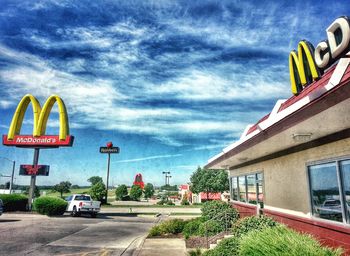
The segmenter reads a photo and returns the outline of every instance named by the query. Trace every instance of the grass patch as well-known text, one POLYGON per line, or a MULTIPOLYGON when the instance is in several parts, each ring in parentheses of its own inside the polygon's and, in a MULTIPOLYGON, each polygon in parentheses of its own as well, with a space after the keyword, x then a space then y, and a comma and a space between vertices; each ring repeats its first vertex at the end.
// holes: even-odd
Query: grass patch
POLYGON ((267 228, 263 230, 251 232, 244 236, 243 235, 239 245, 239 255, 264 256, 298 256, 302 255, 311 256, 340 256, 343 250, 339 249, 333 249, 321 246, 319 242, 310 235, 305 234, 301 234, 281 225, 271 228, 267 228))

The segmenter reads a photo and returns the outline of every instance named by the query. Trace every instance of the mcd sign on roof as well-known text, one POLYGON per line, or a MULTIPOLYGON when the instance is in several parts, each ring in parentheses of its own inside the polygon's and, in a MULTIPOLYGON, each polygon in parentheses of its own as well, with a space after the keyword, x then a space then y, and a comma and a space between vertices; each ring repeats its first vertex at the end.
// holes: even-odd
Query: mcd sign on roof
POLYGON ((303 40, 298 44, 298 51, 292 50, 289 56, 289 64, 291 87, 293 94, 297 95, 302 91, 304 87, 308 85, 322 76, 324 71, 339 59, 349 52, 350 40, 350 21, 349 17, 343 16, 334 21, 326 30, 327 40, 322 41, 314 48, 310 42, 303 40))

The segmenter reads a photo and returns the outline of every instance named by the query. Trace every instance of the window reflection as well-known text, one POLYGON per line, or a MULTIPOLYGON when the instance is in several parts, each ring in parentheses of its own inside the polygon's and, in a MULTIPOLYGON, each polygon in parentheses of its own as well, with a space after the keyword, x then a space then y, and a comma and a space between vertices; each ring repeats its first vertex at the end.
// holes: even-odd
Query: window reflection
POLYGON ((347 223, 350 223, 350 160, 346 160, 348 161, 342 161, 340 164, 342 174, 343 182, 344 197, 346 202, 345 206, 347 213, 347 223))
POLYGON ((245 176, 240 176, 239 179, 239 201, 246 202, 246 181, 245 176))
POLYGON ((238 200, 238 190, 237 177, 233 177, 232 180, 232 196, 233 200, 238 200))
POLYGON ((326 219, 342 222, 342 211, 340 198, 339 193, 339 188, 337 178, 337 172, 335 163, 329 163, 325 164, 315 165, 309 167, 309 173, 311 189, 312 200, 313 208, 313 212, 314 216, 326 219))
POLYGON ((253 175, 248 175, 247 178, 247 188, 248 202, 254 204, 258 203, 257 202, 256 185, 256 181, 254 173, 253 175))

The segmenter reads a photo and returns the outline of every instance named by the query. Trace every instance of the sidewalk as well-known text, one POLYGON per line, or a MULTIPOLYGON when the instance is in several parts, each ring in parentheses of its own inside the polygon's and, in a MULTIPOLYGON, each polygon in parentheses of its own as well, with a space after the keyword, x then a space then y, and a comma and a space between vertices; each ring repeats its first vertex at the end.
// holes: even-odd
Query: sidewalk
POLYGON ((184 239, 178 238, 163 238, 165 239, 159 238, 155 238, 153 239, 145 239, 144 243, 140 249, 140 252, 135 255, 140 256, 186 256, 187 254, 185 243, 184 239))

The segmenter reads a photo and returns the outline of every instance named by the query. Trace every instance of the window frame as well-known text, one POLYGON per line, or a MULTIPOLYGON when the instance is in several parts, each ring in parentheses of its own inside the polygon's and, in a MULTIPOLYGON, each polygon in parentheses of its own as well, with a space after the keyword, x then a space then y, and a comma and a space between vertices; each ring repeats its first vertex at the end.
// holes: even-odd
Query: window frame
POLYGON ((308 188, 309 202, 311 217, 332 223, 343 224, 348 226, 350 223, 350 214, 348 214, 346 206, 347 202, 346 201, 344 187, 344 175, 341 169, 340 165, 342 161, 350 161, 350 157, 348 154, 347 156, 343 156, 314 161, 310 161, 305 164, 306 168, 306 172, 308 188), (326 164, 328 163, 334 163, 336 167, 336 172, 339 191, 339 196, 341 204, 342 214, 342 222, 340 222, 333 220, 321 218, 314 215, 314 204, 312 198, 313 198, 310 173, 309 167, 319 165, 326 164))
POLYGON ((263 194, 263 198, 262 202, 264 205, 265 193, 265 184, 264 179, 265 175, 263 170, 259 171, 253 172, 248 173, 235 175, 230 177, 230 185, 231 183, 230 192, 231 197, 230 199, 235 202, 238 202, 251 205, 259 205, 260 203, 258 199, 259 195, 259 192, 263 194), (248 200, 248 187, 247 176, 249 176, 250 175, 254 175, 255 177, 255 185, 256 203, 249 203, 248 200), (241 201, 240 198, 240 194, 239 177, 244 177, 245 179, 245 201, 241 201), (234 199, 233 190, 233 179, 236 179, 237 189, 237 200, 234 199), (262 174, 262 178, 260 181, 258 178, 258 174, 262 174), (262 191, 260 191, 259 186, 259 181, 262 186, 262 191))

